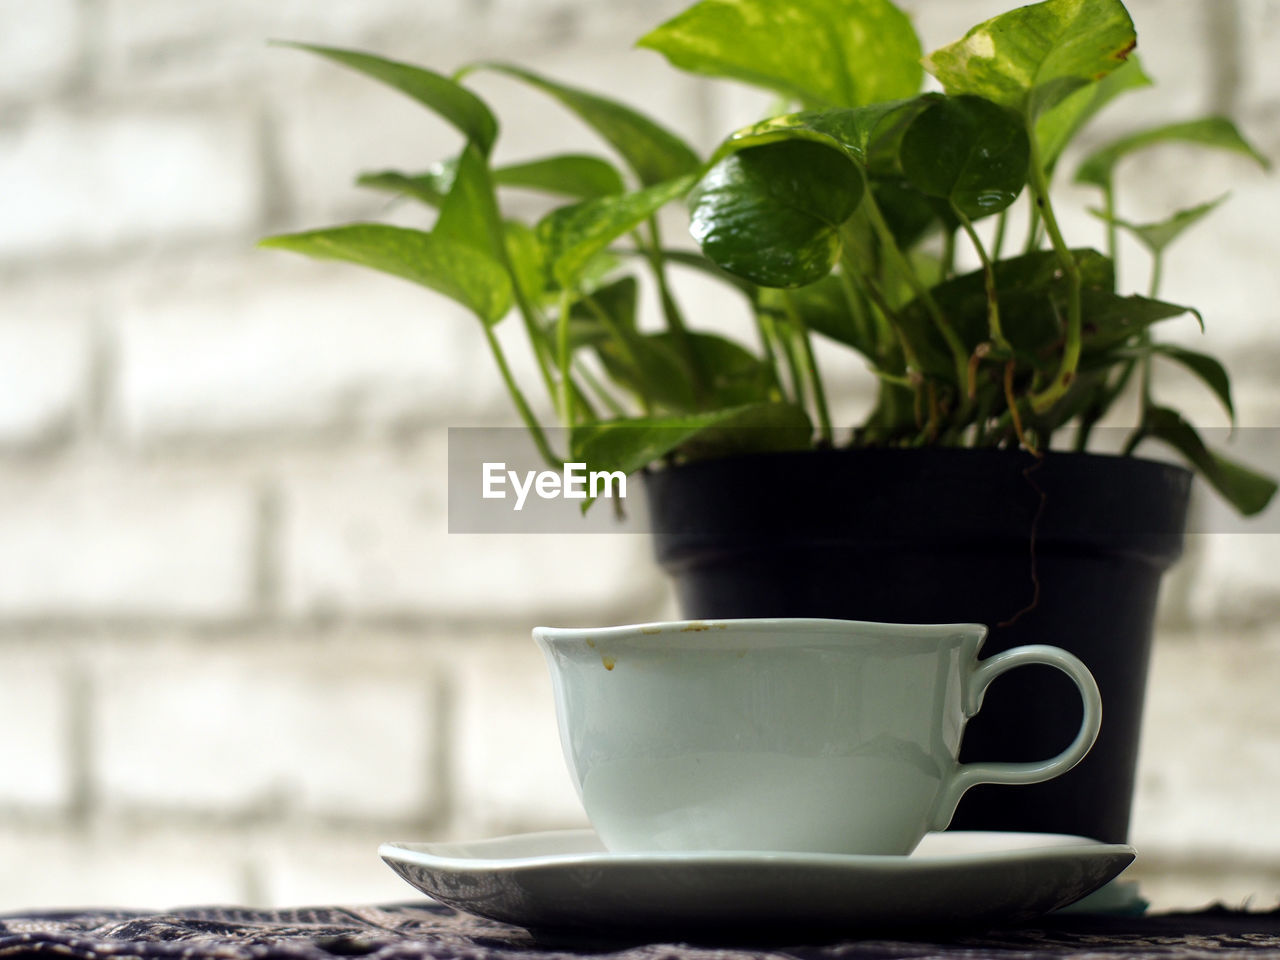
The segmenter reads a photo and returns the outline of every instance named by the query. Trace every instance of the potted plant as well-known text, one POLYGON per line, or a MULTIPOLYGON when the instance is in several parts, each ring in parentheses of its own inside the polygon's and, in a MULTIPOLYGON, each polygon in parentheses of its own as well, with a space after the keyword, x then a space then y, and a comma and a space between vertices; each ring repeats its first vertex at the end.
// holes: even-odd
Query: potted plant
MULTIPOLYGON (((455 299, 474 312, 517 411, 549 465, 579 460, 601 470, 645 471, 659 561, 674 576, 686 617, 809 616, 917 622, 977 620, 993 627, 987 653, 1031 641, 1067 647, 1087 662, 1101 686, 1107 721, 1093 754, 1066 778, 1020 792, 1010 805, 997 787, 974 790, 957 815, 956 826, 1051 830, 1122 841, 1127 828, 1152 616, 1161 573, 1180 553, 1190 472, 1130 455, 1145 440, 1163 441, 1245 515, 1264 509, 1276 483, 1206 447, 1189 421, 1156 399, 1156 365, 1173 362, 1196 374, 1234 417, 1228 377, 1218 360, 1156 339, 1157 324, 1198 312, 1157 298, 1164 248, 1218 202, 1174 212, 1163 222, 1137 225, 1120 217, 1112 171, 1123 157, 1169 141, 1234 151, 1267 164, 1224 117, 1139 129, 1086 157, 1074 177, 1098 188, 1103 252, 1068 242, 1050 190, 1065 147, 1097 112, 1118 96, 1150 84, 1135 55, 1136 29, 1120 0, 1052 0, 1006 12, 925 58, 909 19, 888 0, 703 0, 640 39, 678 68, 758 85, 779 94, 776 115, 730 135, 708 159, 633 108, 505 63, 470 64, 450 75, 345 49, 303 47, 390 85, 446 118, 466 139, 459 154, 424 172, 368 172, 358 183, 417 199, 438 212, 429 230, 364 222, 268 238, 263 245, 364 265, 412 280, 455 299), (597 131, 620 160, 560 153, 500 167, 491 161, 499 124, 465 80, 479 70, 498 72, 543 92, 597 131), (832 422, 812 342, 820 336, 863 356, 878 391, 870 416, 846 433, 832 422), (753 328, 727 338, 687 321, 671 289, 671 270, 703 270, 750 303, 753 328), (556 450, 514 378, 493 327, 515 313, 570 442, 556 450), (1097 424, 1128 390, 1138 393, 1139 416, 1121 456, 1086 452, 1097 424), (1152 251, 1152 281, 1144 296, 1116 291, 1117 232, 1130 231, 1152 251), (559 200, 535 225, 503 216, 506 188, 537 189, 559 200), (663 243, 657 212, 685 201, 700 254, 663 243), (637 324, 637 271, 651 275, 665 326, 651 331, 637 324), (1016 203, 1028 211, 1025 238, 1015 243, 1007 230, 1016 203), (921 93, 926 69, 945 92, 921 93), (958 267, 968 249, 979 269, 958 267)), ((1037 759, 1063 746, 1080 717, 1070 686, 1030 671, 996 689, 966 738, 966 759, 1037 759)))

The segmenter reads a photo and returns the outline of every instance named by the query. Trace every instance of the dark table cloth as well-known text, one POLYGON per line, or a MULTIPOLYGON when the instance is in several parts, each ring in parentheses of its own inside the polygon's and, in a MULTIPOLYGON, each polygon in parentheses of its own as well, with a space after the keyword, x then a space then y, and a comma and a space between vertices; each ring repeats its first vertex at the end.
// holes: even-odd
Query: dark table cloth
POLYGON ((216 960, 331 960, 356 956, 373 960, 569 960, 585 956, 620 960, 878 960, 882 958, 938 958, 942 960, 1018 960, 1041 957, 1150 958, 1280 957, 1280 912, 1254 913, 1215 908, 1202 912, 1131 917, 1057 916, 1023 927, 962 934, 913 934, 807 943, 800 933, 772 945, 719 943, 689 944, 666 939, 655 929, 652 942, 536 936, 520 928, 477 918, 429 902, 371 907, 332 907, 270 911, 219 907, 186 909, 160 914, 107 910, 0 916, 0 960, 130 958, 209 958, 216 960))

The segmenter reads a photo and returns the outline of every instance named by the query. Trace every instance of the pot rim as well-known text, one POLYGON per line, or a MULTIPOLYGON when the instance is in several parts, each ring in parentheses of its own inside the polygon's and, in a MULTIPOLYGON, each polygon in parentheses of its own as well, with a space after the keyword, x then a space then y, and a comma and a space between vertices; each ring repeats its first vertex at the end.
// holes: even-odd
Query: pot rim
POLYGON ((736 453, 687 461, 671 465, 646 465, 640 472, 647 477, 668 472, 697 469, 707 465, 727 465, 742 464, 745 468, 755 463, 790 459, 807 460, 814 457, 832 459, 881 458, 944 458, 969 459, 982 457, 994 460, 1023 460, 1029 465, 1038 462, 1045 463, 1049 461, 1082 463, 1111 464, 1121 469, 1163 469, 1192 478, 1195 472, 1181 463, 1151 457, 1098 451, 1047 450, 1040 459, 1027 451, 1019 449, 936 446, 910 447, 858 447, 843 446, 826 448, 811 447, 800 450, 774 450, 736 453))

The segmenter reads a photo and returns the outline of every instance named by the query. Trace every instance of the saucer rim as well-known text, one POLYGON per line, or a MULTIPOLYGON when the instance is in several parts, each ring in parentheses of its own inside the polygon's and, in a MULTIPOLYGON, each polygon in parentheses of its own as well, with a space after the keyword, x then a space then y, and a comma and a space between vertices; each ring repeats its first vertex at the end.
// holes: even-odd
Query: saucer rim
POLYGON ((1138 852, 1131 844, 1115 844, 1071 834, 992 831, 954 831, 974 838, 1045 838, 1045 844, 930 855, 886 855, 772 851, 638 851, 616 852, 599 850, 534 853, 518 856, 486 857, 436 853, 424 848, 480 843, 497 845, 505 841, 559 841, 599 839, 591 828, 568 829, 517 833, 466 841, 388 841, 379 845, 378 854, 385 861, 400 860, 435 869, 497 871, 580 865, 601 866, 615 865, 669 867, 674 866, 724 866, 761 864, 815 868, 867 868, 911 871, 1023 860, 1028 856, 1070 859, 1127 856, 1132 864, 1138 852))

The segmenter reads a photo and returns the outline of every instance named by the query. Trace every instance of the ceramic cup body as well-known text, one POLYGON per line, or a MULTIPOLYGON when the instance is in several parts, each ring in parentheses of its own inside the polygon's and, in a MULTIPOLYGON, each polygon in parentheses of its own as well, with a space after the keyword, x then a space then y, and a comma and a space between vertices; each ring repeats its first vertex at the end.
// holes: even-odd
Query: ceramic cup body
POLYGON ((564 753, 587 815, 610 851, 770 850, 868 854, 908 854, 927 831, 946 827, 963 791, 978 782, 1026 783, 1049 779, 1076 764, 1096 738, 1101 709, 1096 687, 1081 662, 1055 647, 1021 647, 981 662, 976 657, 986 631, 980 624, 908 625, 826 620, 779 619, 678 622, 594 629, 534 629, 550 667, 564 753), (1080 688, 1086 711, 1079 737, 1064 753, 1039 764, 958 764, 957 758, 966 719, 976 713, 988 683, 1011 666, 1049 662, 1068 673, 1080 688))

